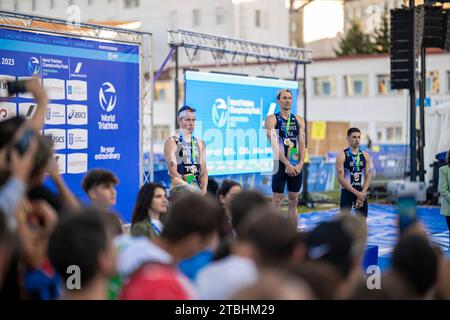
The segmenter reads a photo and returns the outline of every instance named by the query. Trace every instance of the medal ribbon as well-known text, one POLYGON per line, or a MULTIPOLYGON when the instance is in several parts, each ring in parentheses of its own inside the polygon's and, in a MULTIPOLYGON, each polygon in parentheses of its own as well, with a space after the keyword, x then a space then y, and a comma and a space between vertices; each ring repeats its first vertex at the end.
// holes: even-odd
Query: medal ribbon
POLYGON ((355 157, 352 152, 349 146, 348 149, 350 156, 351 157, 354 164, 354 167, 353 172, 358 171, 359 171, 360 161, 360 152, 359 147, 357 151, 356 159, 355 161, 355 157))
POLYGON ((282 116, 280 111, 280 116, 282 123, 282 125, 285 125, 285 131, 284 129, 285 134, 285 138, 288 138, 289 136, 289 132, 291 120, 291 114, 289 114, 286 126, 285 124, 285 120, 282 116))
MULTIPOLYGON (((195 164, 196 151, 195 150, 195 139, 193 135, 191 137, 191 149, 190 154, 191 164, 195 164)), ((188 150, 187 143, 183 137, 181 129, 179 131, 180 139, 184 147, 185 146, 186 146, 186 150, 187 148, 188 150)))

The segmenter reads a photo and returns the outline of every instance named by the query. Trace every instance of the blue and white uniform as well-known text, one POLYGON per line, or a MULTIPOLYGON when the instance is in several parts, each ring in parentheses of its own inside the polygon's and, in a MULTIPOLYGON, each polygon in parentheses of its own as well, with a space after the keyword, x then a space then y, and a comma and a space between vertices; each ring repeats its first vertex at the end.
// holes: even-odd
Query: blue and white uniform
MULTIPOLYGON (((352 153, 350 148, 346 148, 344 151, 345 155, 344 170, 344 177, 350 184, 354 188, 359 191, 362 191, 364 183, 365 175, 366 160, 363 153, 359 148, 356 154, 352 153)), ((347 190, 341 185, 340 209, 350 209, 355 206, 357 199, 356 195, 347 190)), ((357 213, 367 217, 368 210, 368 206, 367 199, 365 199, 363 206, 360 208, 355 209, 357 213)))
MULTIPOLYGON (((288 153, 289 147, 284 142, 287 138, 293 144, 293 148, 299 148, 299 141, 300 127, 296 117, 294 114, 290 114, 290 119, 285 119, 282 117, 280 112, 275 114, 277 122, 275 128, 279 134, 278 138, 280 149, 283 145, 284 150, 284 154, 288 159, 290 158, 288 153)), ((302 172, 298 175, 293 177, 289 176, 285 173, 285 166, 280 160, 274 160, 274 173, 272 179, 272 192, 279 193, 284 193, 285 187, 287 182, 287 188, 289 192, 299 192, 302 184, 302 172)))

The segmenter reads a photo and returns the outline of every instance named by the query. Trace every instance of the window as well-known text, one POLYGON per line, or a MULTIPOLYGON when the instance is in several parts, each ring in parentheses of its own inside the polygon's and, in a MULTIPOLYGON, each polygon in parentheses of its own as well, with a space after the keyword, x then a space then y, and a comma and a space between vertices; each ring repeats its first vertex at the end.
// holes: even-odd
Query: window
POLYGON ((376 129, 377 135, 377 142, 380 143, 399 143, 403 141, 403 132, 401 124, 395 123, 383 123, 385 124, 380 124, 378 128, 376 129))
POLYGON ((428 95, 430 93, 433 94, 439 93, 439 71, 428 71, 426 75, 426 91, 428 95))
POLYGON ((155 125, 154 128, 154 140, 157 142, 163 142, 169 135, 170 137, 170 126, 168 125, 155 125))
POLYGON ((390 76, 388 75, 377 75, 377 85, 378 91, 377 91, 379 95, 388 95, 393 93, 393 91, 391 88, 390 80, 390 76))
POLYGON ((348 96, 364 96, 368 95, 368 76, 362 75, 356 75, 354 76, 344 76, 345 88, 345 95, 348 96))
POLYGON ((447 93, 450 93, 450 71, 447 71, 446 74, 447 78, 446 76, 447 80, 447 93))
POLYGON ((389 142, 400 142, 402 137, 402 127, 398 126, 394 126, 396 127, 386 127, 386 141, 389 142))
POLYGON ((124 0, 124 7, 128 9, 131 8, 135 8, 139 7, 139 0, 124 0))
POLYGON ((256 10, 255 13, 255 26, 257 27, 261 27, 261 10, 256 10))
POLYGON ((171 85, 170 81, 156 81, 155 86, 155 100, 158 101, 163 101, 167 99, 170 91, 170 85, 171 85))
POLYGON ((225 22, 225 15, 224 8, 222 7, 217 7, 216 10, 216 25, 223 25, 225 22))
POLYGON ((201 13, 199 9, 195 9, 192 11, 193 15, 193 26, 199 26, 201 23, 201 13))
POLYGON ((297 23, 296 21, 292 21, 291 24, 291 32, 296 32, 297 30, 297 23))
POLYGON ((335 79, 332 77, 315 77, 317 78, 313 78, 314 86, 314 95, 317 96, 335 96, 336 94, 336 86, 335 79))

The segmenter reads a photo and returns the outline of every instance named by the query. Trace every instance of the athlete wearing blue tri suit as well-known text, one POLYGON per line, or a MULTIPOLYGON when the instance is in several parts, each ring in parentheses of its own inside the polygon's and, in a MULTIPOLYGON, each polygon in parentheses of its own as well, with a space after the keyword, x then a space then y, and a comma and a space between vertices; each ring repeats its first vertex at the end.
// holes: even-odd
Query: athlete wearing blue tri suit
POLYGON ((297 212, 298 196, 302 182, 302 170, 304 159, 305 151, 304 130, 305 126, 303 118, 297 115, 291 114, 292 92, 286 88, 278 92, 277 98, 277 102, 280 108, 278 113, 270 115, 266 118, 265 128, 274 153, 274 172, 272 180, 273 203, 276 208, 280 208, 284 195, 284 191, 287 183, 288 195, 288 215, 293 224, 297 225, 297 212))
POLYGON ((349 146, 341 152, 340 152, 336 160, 336 168, 339 182, 341 186, 341 190, 340 203, 341 213, 351 212, 351 208, 355 208, 356 213, 367 218, 368 210, 368 205, 366 197, 367 191, 370 185, 371 180, 370 157, 368 153, 359 149, 360 143, 361 133, 358 128, 350 128, 347 132, 347 138, 349 146))

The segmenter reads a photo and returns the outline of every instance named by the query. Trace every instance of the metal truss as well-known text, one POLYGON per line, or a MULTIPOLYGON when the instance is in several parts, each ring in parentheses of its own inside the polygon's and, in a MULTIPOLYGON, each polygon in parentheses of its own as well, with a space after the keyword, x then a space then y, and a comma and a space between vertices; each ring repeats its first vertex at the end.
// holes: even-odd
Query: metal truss
POLYGON ((255 58, 259 61, 265 60, 268 62, 289 62, 297 64, 308 64, 312 62, 312 51, 300 48, 285 47, 260 43, 256 42, 214 35, 183 30, 168 30, 168 44, 172 47, 181 47, 195 49, 194 56, 198 50, 209 51, 214 54, 228 54, 233 56, 232 62, 236 56, 244 56, 244 59, 251 57, 255 58))
POLYGON ((151 35, 151 33, 135 31, 124 29, 85 23, 77 23, 55 18, 40 16, 22 14, 9 11, 0 11, 0 26, 18 29, 26 31, 47 32, 51 32, 52 34, 71 35, 78 37, 90 38, 100 40, 118 41, 128 43, 142 43, 144 35, 151 35))

